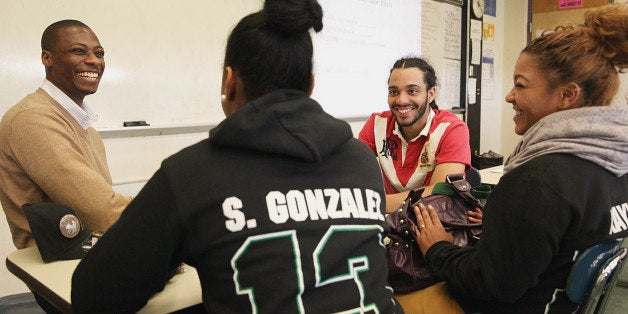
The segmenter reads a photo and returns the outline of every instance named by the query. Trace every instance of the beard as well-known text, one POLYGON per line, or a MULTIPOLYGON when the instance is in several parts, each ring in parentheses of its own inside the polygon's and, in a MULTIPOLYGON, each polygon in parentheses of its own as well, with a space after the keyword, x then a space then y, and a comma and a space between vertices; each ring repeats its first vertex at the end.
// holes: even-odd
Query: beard
POLYGON ((405 123, 401 123, 399 119, 399 118, 396 117, 397 122, 400 127, 407 127, 412 125, 418 121, 426 112, 429 105, 428 101, 428 97, 427 95, 423 104, 418 106, 418 114, 409 122, 405 123))

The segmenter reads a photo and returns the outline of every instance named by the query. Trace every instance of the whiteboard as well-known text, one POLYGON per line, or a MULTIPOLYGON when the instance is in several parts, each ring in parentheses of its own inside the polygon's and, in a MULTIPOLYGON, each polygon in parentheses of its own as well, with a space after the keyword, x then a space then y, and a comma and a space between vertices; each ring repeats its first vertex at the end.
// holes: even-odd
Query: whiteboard
MULTIPOLYGON (((0 0, 0 84, 3 88, 0 98, 0 115, 40 85, 46 75, 40 57, 40 41, 42 32, 49 24, 62 19, 78 19, 93 29, 106 51, 106 68, 97 93, 85 98, 98 115, 97 128, 116 128, 122 126, 123 121, 144 120, 154 126, 193 124, 215 124, 224 119, 220 101, 220 88, 226 39, 233 26, 244 16, 261 9, 263 0, 152 0, 109 0, 105 1, 63 0, 0 0)), ((368 116, 372 112, 387 110, 387 81, 389 70, 395 60, 403 56, 420 53, 421 41, 421 0, 319 0, 324 11, 323 32, 313 35, 315 48, 314 59, 315 88, 312 96, 331 114, 338 117, 368 116)))
POLYGON ((318 0, 323 8, 323 30, 313 36, 315 47, 314 63, 315 85, 312 97, 316 100, 331 114, 337 117, 368 116, 372 113, 388 110, 387 96, 389 71, 397 59, 411 55, 421 55, 421 1, 415 0, 318 0))

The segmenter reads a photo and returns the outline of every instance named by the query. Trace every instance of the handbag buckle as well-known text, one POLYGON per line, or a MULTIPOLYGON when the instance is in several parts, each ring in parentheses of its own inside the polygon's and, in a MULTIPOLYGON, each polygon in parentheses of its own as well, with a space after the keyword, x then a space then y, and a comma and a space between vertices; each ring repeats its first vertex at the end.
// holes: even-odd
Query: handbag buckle
POLYGON ((483 209, 484 207, 482 203, 475 197, 471 193, 472 188, 470 183, 464 178, 463 174, 449 174, 446 176, 446 180, 462 198, 466 200, 475 206, 483 209))
POLYGON ((467 192, 471 190, 471 185, 466 180, 463 176, 462 174, 450 174, 446 176, 446 178, 447 182, 452 185, 455 189, 461 192, 467 192))

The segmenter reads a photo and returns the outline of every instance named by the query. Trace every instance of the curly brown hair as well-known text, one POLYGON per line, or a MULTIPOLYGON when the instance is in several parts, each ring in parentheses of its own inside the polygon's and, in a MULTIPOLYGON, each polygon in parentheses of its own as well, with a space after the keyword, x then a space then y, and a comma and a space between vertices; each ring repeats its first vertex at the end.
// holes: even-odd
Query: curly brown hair
POLYGON ((576 26, 560 26, 550 32, 544 34, 529 43, 521 52, 533 56, 539 64, 539 68, 547 74, 552 88, 559 85, 573 82, 579 85, 582 90, 582 97, 577 107, 608 105, 617 91, 619 84, 618 72, 628 67, 628 5, 622 4, 611 4, 592 9, 585 13, 585 24, 576 26))

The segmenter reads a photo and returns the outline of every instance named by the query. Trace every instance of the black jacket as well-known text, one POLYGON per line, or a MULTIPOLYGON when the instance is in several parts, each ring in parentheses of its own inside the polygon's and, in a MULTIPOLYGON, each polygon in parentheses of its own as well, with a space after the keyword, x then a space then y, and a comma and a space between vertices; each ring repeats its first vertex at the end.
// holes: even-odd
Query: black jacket
MULTIPOLYGON (((582 251, 595 244, 627 236, 628 232, 625 220, 623 227, 610 224, 618 217, 617 206, 625 211, 628 207, 628 175, 618 177, 594 163, 566 154, 549 154, 535 158, 505 174, 488 199, 484 212, 482 237, 476 247, 461 248, 445 242, 439 242, 428 250, 426 257, 431 267, 446 280, 449 288, 466 311, 488 313, 543 313, 555 294, 564 288, 576 251, 582 251)), ((549 307, 553 313, 564 313, 574 306, 559 296, 549 307)))
POLYGON ((387 266, 380 236, 386 227, 384 220, 384 193, 380 170, 368 147, 353 137, 349 125, 326 114, 318 104, 301 91, 285 90, 271 93, 248 104, 211 130, 209 138, 187 148, 168 158, 124 212, 119 220, 80 263, 73 278, 72 301, 75 312, 125 312, 140 309, 152 294, 162 289, 171 271, 181 262, 194 266, 200 275, 205 310, 217 313, 251 313, 254 305, 260 313, 293 313, 301 309, 314 313, 321 313, 378 308, 380 312, 399 312, 391 290, 387 285, 387 266))

